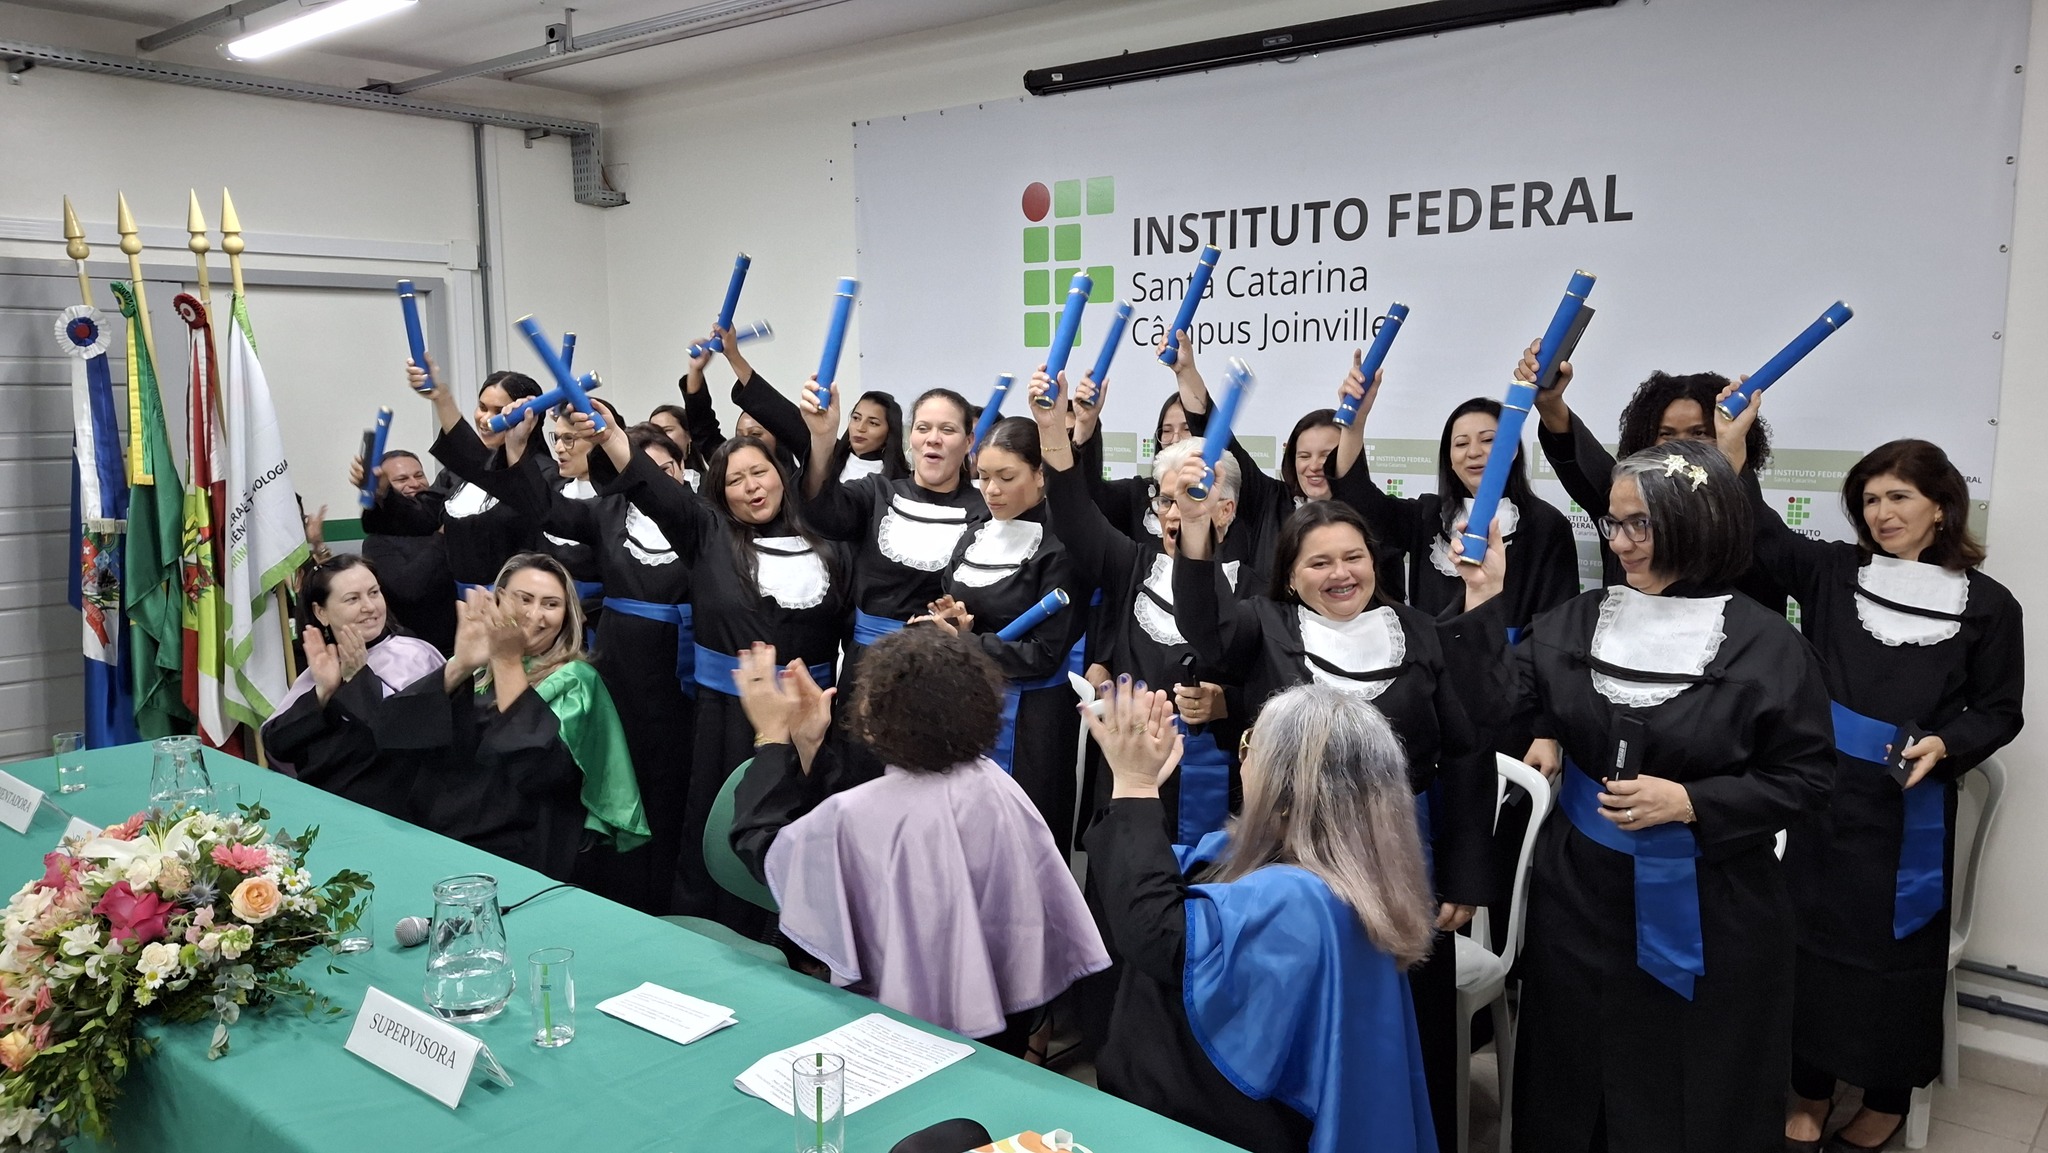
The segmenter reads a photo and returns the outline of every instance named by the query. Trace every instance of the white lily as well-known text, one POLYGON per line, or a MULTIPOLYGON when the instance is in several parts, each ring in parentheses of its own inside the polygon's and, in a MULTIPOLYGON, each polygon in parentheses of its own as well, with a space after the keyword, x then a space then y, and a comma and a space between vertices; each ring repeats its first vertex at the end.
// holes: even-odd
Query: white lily
POLYGON ((80 857, 105 860, 122 864, 144 856, 166 856, 196 849, 195 826, 203 814, 194 813, 178 821, 160 834, 141 832, 133 839, 124 841, 101 835, 85 842, 75 853, 80 857))

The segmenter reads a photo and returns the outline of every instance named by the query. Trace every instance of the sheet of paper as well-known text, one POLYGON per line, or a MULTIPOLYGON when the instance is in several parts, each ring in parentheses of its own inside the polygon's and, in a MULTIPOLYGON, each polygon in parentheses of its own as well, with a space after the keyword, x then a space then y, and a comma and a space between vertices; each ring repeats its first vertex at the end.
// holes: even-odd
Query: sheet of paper
POLYGON ((817 1038, 765 1056, 735 1079, 736 1087, 771 1104, 793 1116, 791 1065, 796 1058, 822 1052, 840 1055, 846 1063, 845 1112, 851 1114, 973 1053, 972 1045, 947 1040, 875 1012, 817 1038))
POLYGON ((736 1023, 732 1010, 652 983, 644 983, 638 988, 597 1003, 598 1010, 680 1044, 688 1044, 718 1030, 736 1023))

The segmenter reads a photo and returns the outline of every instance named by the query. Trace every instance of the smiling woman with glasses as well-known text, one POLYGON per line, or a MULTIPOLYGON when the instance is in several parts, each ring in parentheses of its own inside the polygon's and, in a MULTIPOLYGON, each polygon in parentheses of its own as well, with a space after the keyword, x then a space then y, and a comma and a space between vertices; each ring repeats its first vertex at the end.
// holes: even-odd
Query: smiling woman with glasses
POLYGON ((1713 446, 1678 440, 1629 456, 1616 465, 1600 529, 1626 583, 1582 595, 1533 620, 1521 644, 1504 650, 1501 625, 1502 550, 1489 547, 1482 566, 1465 565, 1468 612, 1451 623, 1453 661, 1471 695, 1501 701, 1510 719, 1539 719, 1564 750, 1559 803, 1565 817, 1543 826, 1532 862, 1513 1124, 1517 1146, 1538 1149, 1654 1149, 1702 1153, 1779 1148, 1785 1075, 1790 1071, 1794 923, 1774 847, 1775 833, 1822 808, 1834 770, 1826 692, 1815 653, 1784 619, 1731 588, 1750 563, 1751 505, 1735 473, 1713 446))

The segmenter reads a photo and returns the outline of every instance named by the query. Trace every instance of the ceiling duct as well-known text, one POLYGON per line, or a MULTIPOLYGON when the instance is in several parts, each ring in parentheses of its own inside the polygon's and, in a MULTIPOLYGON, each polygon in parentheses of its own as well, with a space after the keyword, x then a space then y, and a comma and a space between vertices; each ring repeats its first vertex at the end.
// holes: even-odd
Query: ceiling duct
POLYGON ((401 94, 476 76, 497 75, 507 80, 842 3, 846 0, 715 0, 686 9, 591 32, 569 32, 564 24, 550 27, 566 29, 563 37, 523 51, 437 72, 380 87, 384 91, 401 94))
POLYGON ((554 134, 567 137, 571 145, 573 182, 576 202, 597 207, 617 207, 628 203, 624 195, 608 187, 601 172, 600 125, 596 122, 461 105, 433 103, 380 92, 326 86, 277 77, 225 71, 0 39, 0 61, 28 61, 49 67, 216 90, 554 134))

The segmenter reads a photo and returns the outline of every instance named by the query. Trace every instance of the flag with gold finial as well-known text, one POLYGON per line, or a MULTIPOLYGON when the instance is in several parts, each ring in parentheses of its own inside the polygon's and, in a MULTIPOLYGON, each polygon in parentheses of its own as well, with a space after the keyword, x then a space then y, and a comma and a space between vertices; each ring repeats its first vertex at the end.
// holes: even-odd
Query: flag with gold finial
POLYGON ((213 747, 225 744, 233 727, 223 711, 222 688, 224 653, 219 582, 222 569, 217 526, 225 520, 225 483, 222 476, 218 368, 206 306, 196 297, 182 292, 173 299, 173 307, 187 327, 189 378, 187 397, 187 473, 184 491, 181 541, 183 702, 197 721, 200 736, 213 747))
POLYGON ((225 707, 231 718, 259 727, 285 695, 290 683, 281 601, 271 591, 287 584, 309 551, 279 424, 252 333, 240 276, 241 229, 231 200, 224 191, 221 230, 235 280, 223 350, 228 510, 226 522, 226 565, 222 604, 228 641, 225 707))
POLYGON ((154 368, 138 299, 131 284, 116 281, 112 286, 126 324, 125 348, 131 412, 128 529, 124 545, 122 585, 130 624, 129 679, 133 690, 136 728, 144 739, 172 735, 190 716, 183 704, 179 685, 182 653, 182 587, 179 574, 183 512, 183 496, 154 368))

